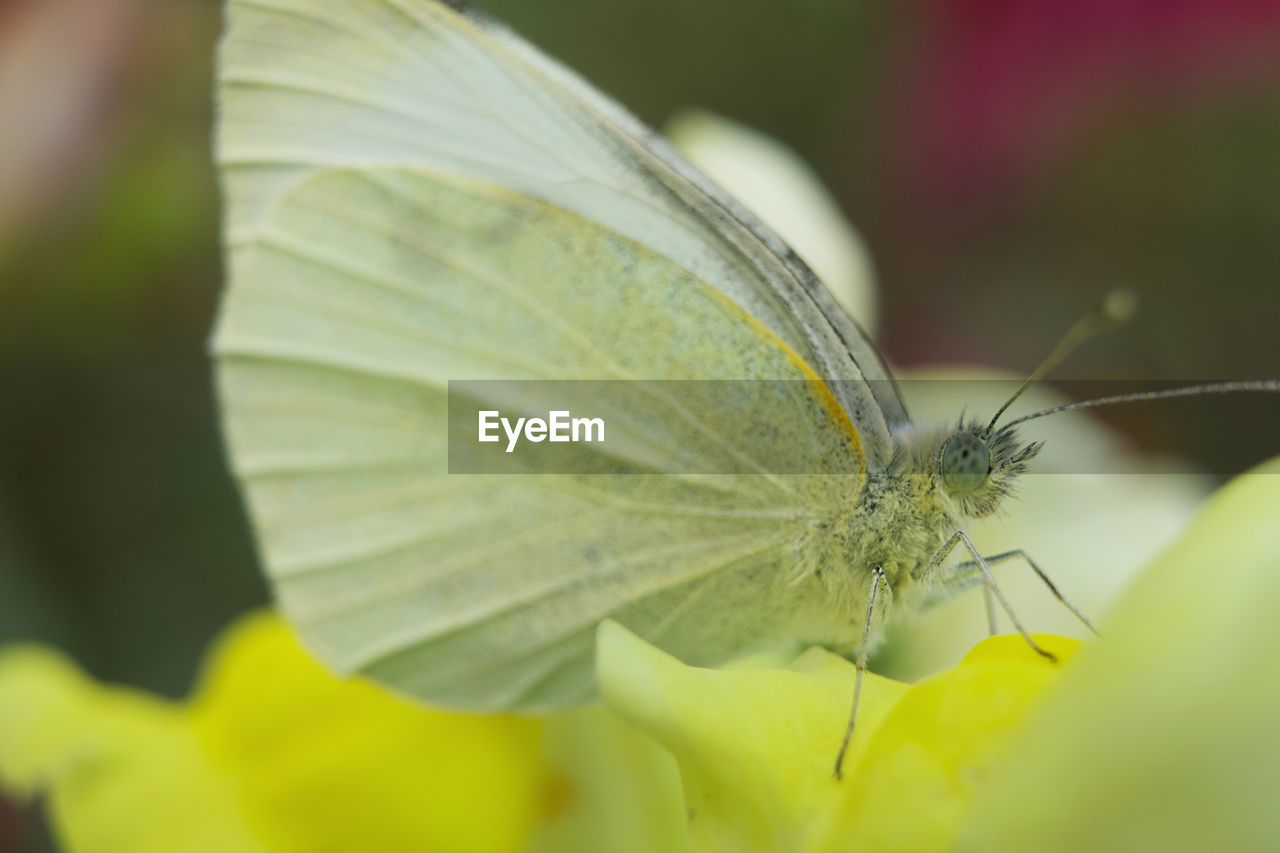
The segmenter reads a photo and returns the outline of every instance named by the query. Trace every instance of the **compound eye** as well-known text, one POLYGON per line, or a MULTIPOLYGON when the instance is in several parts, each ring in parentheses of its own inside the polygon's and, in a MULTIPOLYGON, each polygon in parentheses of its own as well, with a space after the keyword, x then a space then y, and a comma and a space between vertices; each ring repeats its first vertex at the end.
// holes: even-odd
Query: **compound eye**
POLYGON ((990 452, 985 442, 974 433, 962 432, 951 437, 943 447, 941 459, 941 473, 944 485, 952 495, 963 495, 973 492, 982 486, 990 472, 990 452))

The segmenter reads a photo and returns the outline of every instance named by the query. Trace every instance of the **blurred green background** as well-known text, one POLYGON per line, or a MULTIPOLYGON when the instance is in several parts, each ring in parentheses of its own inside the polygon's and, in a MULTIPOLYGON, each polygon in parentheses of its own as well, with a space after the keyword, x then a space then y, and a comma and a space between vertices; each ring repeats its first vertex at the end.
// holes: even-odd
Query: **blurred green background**
MULTIPOLYGON (((881 342, 898 365, 975 361, 1026 371, 1046 353, 1054 338, 1110 286, 1129 285, 1143 296, 1143 312, 1131 328, 1090 345, 1059 372, 1069 390, 1091 379, 1194 380, 1280 376, 1280 3, 1257 0, 1077 0, 1073 3, 946 0, 929 3, 732 0, 487 0, 487 8, 656 125, 682 106, 705 106, 764 130, 793 146, 818 170, 868 241, 881 284, 881 342)), ((0 639, 37 638, 65 647, 98 678, 132 683, 176 697, 187 690, 206 641, 234 615, 266 599, 237 499, 222 467, 205 343, 219 288, 218 203, 209 150, 212 66, 221 10, 213 0, 11 0, 0 5, 0 639)), ((1224 477, 1278 452, 1280 399, 1184 401, 1107 413, 1140 448, 1190 456, 1224 477)), ((0 802, 0 851, 44 846, 34 811, 0 802)))

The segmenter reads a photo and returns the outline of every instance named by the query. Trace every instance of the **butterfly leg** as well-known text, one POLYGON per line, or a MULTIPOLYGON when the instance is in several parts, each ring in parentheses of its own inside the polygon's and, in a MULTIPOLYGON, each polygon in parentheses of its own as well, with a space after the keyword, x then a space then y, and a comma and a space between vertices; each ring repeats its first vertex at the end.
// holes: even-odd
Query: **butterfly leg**
POLYGON ((983 584, 983 595, 988 628, 989 636, 995 636, 998 632, 997 614, 996 614, 994 598, 989 587, 983 584))
POLYGON ((842 779, 842 765, 853 735, 864 673, 865 672, 871 631, 874 619, 877 599, 882 586, 887 596, 893 592, 889 586, 883 569, 877 565, 873 571, 861 641, 856 660, 856 670, 853 700, 845 733, 835 761, 834 775, 837 780, 842 779))
POLYGON ((981 556, 963 531, 957 531, 931 558, 925 572, 929 575, 942 564, 957 545, 962 544, 973 559, 965 564, 977 567, 975 573, 1006 614, 1019 634, 1034 651, 1052 662, 1057 662, 1057 656, 1039 646, 1021 624, 1011 606, 996 582, 987 561, 981 556))
MULTIPOLYGON (((1081 610, 1068 600, 1048 574, 1037 564, 1025 550, 1021 549, 1013 550, 984 558, 988 566, 1012 559, 1019 558, 1025 561, 1048 588, 1055 598, 1069 610, 1087 627, 1096 635, 1100 636, 1100 632, 1081 610)), ((957 570, 977 571, 979 566, 972 561, 967 561, 956 565, 957 570)))

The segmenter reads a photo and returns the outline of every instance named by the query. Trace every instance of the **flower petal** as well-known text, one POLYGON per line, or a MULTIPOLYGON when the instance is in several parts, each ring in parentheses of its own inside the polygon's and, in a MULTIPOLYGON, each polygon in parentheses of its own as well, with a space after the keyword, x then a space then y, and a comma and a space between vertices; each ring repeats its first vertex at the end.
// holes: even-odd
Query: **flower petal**
MULTIPOLYGON (((859 710, 859 723, 843 782, 833 779, 831 765, 848 710, 855 670, 851 663, 820 649, 810 649, 788 669, 712 670, 687 667, 611 622, 600 627, 598 669, 602 694, 609 706, 667 747, 681 766, 695 847, 700 850, 948 850, 977 791, 985 784, 1014 732, 1033 714, 1064 666, 1048 663, 1016 636, 997 637, 980 644, 957 668, 911 688, 868 673, 859 710)), ((1038 636, 1037 641, 1068 661, 1078 642, 1068 637, 1038 636)))
MULTIPOLYGON (((600 627, 597 671, 603 698, 615 712, 668 747, 680 765, 695 846, 698 850, 737 849, 778 850, 804 849, 826 833, 826 824, 849 788, 833 778, 833 762, 847 718, 852 692, 854 665, 823 650, 813 649, 800 657, 792 670, 760 669, 713 670, 688 667, 638 638, 613 622, 600 627)), ((869 673, 864 681, 857 736, 845 770, 856 777, 858 758, 872 739, 877 726, 907 687, 869 673)))
POLYGON ((544 721, 544 755, 554 776, 564 782, 555 803, 539 826, 529 853, 606 850, 612 853, 681 853, 692 850, 679 771, 670 753, 645 734, 629 725, 606 708, 597 705, 551 716, 544 721))
POLYGON ((311 660, 276 616, 249 616, 227 632, 210 661, 204 683, 189 707, 129 689, 96 685, 56 651, 20 647, 0 654, 0 783, 25 795, 49 791, 60 842, 75 853, 204 851, 236 853, 240 851, 403 850, 496 851, 524 849, 537 823, 555 809, 556 782, 542 756, 541 723, 512 717, 464 715, 427 710, 361 681, 336 679, 311 660))
POLYGON ((134 690, 96 685, 60 653, 42 648, 14 647, 0 655, 0 783, 27 795, 49 792, 53 824, 65 849, 82 853, 202 851, 234 853, 267 850, 249 829, 238 803, 234 781, 211 768, 181 706, 134 690))
POLYGON ((956 668, 912 686, 883 721, 857 768, 850 795, 821 850, 949 850, 976 794, 986 785, 1015 732, 1037 712, 1048 688, 1059 676, 1078 645, 1077 640, 1049 635, 1035 635, 1037 643, 1058 655, 1060 663, 1056 666, 1031 650, 1019 635, 999 635, 977 645, 956 668))
POLYGON ((1020 736, 990 787, 979 798, 965 828, 963 849, 990 851, 1041 849, 1048 838, 1056 849, 1133 850, 1280 849, 1280 812, 1275 809, 1275 793, 1280 782, 1280 754, 1275 747, 1276 720, 1280 720, 1280 684, 1273 673, 1280 650, 1280 622, 1274 614, 1280 595, 1280 462, 1279 458, 1231 482, 1212 498, 1182 537, 1140 576, 1109 617, 1103 642, 1083 656, 1043 715, 1020 736))
POLYGON ((312 660, 299 646, 291 631, 276 616, 264 614, 245 619, 225 635, 193 704, 194 726, 212 761, 239 780, 246 812, 273 850, 496 851, 521 849, 541 816, 554 780, 549 778, 541 758, 541 723, 509 716, 466 715, 427 709, 359 679, 337 679, 312 660))

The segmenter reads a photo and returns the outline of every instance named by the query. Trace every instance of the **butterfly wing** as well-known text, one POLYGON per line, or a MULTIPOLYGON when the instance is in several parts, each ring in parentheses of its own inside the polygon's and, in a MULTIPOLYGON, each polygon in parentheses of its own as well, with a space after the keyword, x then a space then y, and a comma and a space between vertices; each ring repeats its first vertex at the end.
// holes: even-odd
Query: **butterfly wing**
POLYGON ((652 248, 714 286, 763 323, 827 380, 853 380, 832 389, 855 423, 873 460, 892 451, 885 431, 908 420, 888 370, 865 335, 785 244, 616 104, 503 27, 473 11, 460 12, 428 0, 232 0, 229 31, 221 50, 218 158, 224 169, 230 239, 234 243, 252 232, 273 200, 304 173, 329 166, 412 165, 493 181, 580 214, 652 248))
POLYGON ((551 709, 590 698, 593 627, 612 617, 691 662, 716 663, 764 639, 804 632, 799 614, 821 606, 816 589, 788 582, 798 546, 815 524, 849 506, 903 412, 874 352, 797 259, 609 102, 507 32, 433 2, 236 0, 221 52, 219 150, 226 194, 229 283, 214 341, 227 442, 278 599, 310 645, 341 671, 362 672, 436 703, 479 708, 551 709), (624 435, 609 475, 448 475, 447 419, 449 379, 608 379, 611 422, 624 435), (673 399, 658 380, 761 379, 745 407, 761 421, 744 430, 719 408, 673 399), (803 471, 844 471, 812 476, 774 457, 781 445, 803 460, 803 471))

